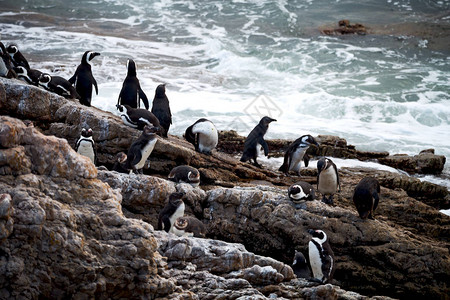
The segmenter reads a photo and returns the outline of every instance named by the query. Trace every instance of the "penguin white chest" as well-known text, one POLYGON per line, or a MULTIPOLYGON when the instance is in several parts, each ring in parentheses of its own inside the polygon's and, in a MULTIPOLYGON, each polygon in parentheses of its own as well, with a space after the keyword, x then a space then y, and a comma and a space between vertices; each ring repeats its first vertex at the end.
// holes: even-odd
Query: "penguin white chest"
POLYGON ((92 143, 89 141, 83 141, 83 140, 79 142, 79 144, 77 152, 78 153, 81 155, 88 157, 92 162, 93 163, 95 163, 95 154, 92 143))
POLYGON ((333 194, 337 191, 338 183, 337 179, 337 175, 334 169, 335 168, 327 168, 320 173, 319 178, 319 183, 318 187, 319 191, 323 194, 333 194))
POLYGON ((175 227, 177 226, 172 226, 172 230, 174 234, 180 237, 193 237, 194 235, 194 233, 192 232, 187 232, 184 230, 180 230, 175 227))
POLYGON ((307 149, 308 148, 297 147, 297 148, 293 154, 292 154, 289 170, 290 171, 298 172, 300 168, 300 166, 301 160, 302 160, 307 149))
POLYGON ((147 159, 150 155, 152 152, 157 141, 157 139, 155 138, 151 140, 141 149, 142 158, 141 156, 141 159, 135 166, 136 169, 142 169, 144 166, 147 159))
POLYGON ((318 249, 318 248, 314 242, 310 241, 309 244, 309 257, 311 268, 313 273, 313 277, 322 281, 324 276, 322 270, 322 262, 320 252, 323 249, 318 249))
POLYGON ((174 213, 169 218, 171 226, 169 232, 175 233, 174 230, 175 226, 174 228, 175 221, 180 217, 183 217, 184 215, 185 206, 184 202, 179 205, 174 213))

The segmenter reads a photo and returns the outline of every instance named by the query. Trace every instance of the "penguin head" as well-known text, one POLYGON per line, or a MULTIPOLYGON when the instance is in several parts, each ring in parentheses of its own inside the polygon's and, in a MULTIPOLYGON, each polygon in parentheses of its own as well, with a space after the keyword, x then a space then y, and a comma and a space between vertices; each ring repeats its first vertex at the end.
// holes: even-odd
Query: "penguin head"
POLYGON ((143 133, 146 135, 151 135, 159 132, 160 131, 160 127, 145 125, 143 129, 143 133))
POLYGON ((271 122, 276 121, 278 120, 271 118, 267 116, 264 116, 260 121, 259 123, 263 125, 264 126, 268 126, 271 122))
POLYGON ((39 84, 46 86, 47 86, 49 82, 50 84, 51 78, 51 76, 50 75, 46 73, 42 73, 39 78, 39 84))
POLYGON ((81 131, 81 136, 87 138, 92 136, 92 130, 91 128, 85 129, 87 128, 83 128, 81 131))
POLYGON ((136 72, 137 67, 136 64, 133 59, 128 59, 127 64, 127 76, 130 76, 135 77, 137 73, 136 72))
POLYGON ((182 197, 183 198, 185 194, 184 192, 176 192, 171 194, 170 193, 169 199, 169 203, 172 205, 177 207, 183 203, 182 197))
POLYGON ((176 219, 175 224, 174 224, 177 229, 182 230, 186 229, 188 225, 188 221, 187 218, 184 217, 180 217, 176 219))
POLYGON ((16 66, 18 67, 14 67, 13 69, 16 73, 18 75, 24 75, 24 76, 28 75, 28 72, 26 68, 22 66, 16 66))
POLYGON ((19 50, 17 45, 13 43, 9 45, 8 45, 7 49, 6 49, 9 54, 12 55, 16 54, 19 50))
POLYGON ((319 173, 324 170, 330 167, 331 165, 331 160, 330 160, 327 158, 323 157, 319 159, 317 163, 317 168, 319 173))
POLYGON ((302 252, 295 250, 295 253, 293 263, 292 265, 295 266, 306 266, 307 264, 306 260, 302 252))
POLYGON ((188 180, 191 182, 199 182, 200 178, 200 174, 197 169, 193 168, 192 168, 193 170, 188 172, 188 180))
POLYGON ((116 156, 116 160, 120 163, 125 163, 125 162, 127 159, 127 155, 123 152, 119 152, 116 156))
POLYGON ((302 143, 309 146, 309 145, 313 144, 317 146, 319 146, 319 145, 315 139, 310 135, 305 135, 301 137, 301 139, 302 143))
POLYGON ((302 192, 303 192, 302 187, 300 185, 296 184, 293 185, 289 188, 288 193, 290 197, 294 197, 295 199, 295 195, 297 195, 302 192))
POLYGON ((155 92, 155 96, 158 97, 164 97, 166 89, 165 91, 165 88, 166 84, 162 84, 158 85, 155 92))
POLYGON ((117 110, 121 113, 126 113, 127 111, 126 107, 122 105, 118 104, 116 106, 117 110))
POLYGON ((90 61, 97 56, 101 55, 99 54, 101 53, 90 51, 86 51, 83 55, 81 62, 84 63, 90 64, 89 63, 90 61))
POLYGON ((312 235, 312 239, 320 244, 322 244, 326 242, 327 240, 327 236, 325 232, 321 230, 318 230, 308 229, 308 233, 312 235))

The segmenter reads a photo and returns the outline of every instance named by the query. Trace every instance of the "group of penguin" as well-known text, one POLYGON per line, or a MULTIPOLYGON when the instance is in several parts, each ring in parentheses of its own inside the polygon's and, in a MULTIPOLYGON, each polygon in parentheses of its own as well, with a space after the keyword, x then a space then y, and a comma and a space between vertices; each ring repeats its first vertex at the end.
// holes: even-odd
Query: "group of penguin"
MULTIPOLYGON (((116 107, 124 124, 142 131, 141 135, 132 143, 127 153, 119 152, 112 170, 125 173, 141 173, 157 141, 157 134, 166 139, 172 121, 172 117, 164 84, 157 85, 152 108, 150 112, 148 98, 140 86, 136 71, 136 63, 131 58, 127 62, 127 74, 118 98, 116 107), (139 108, 141 100, 146 108, 139 108)), ((42 87, 67 98, 77 98, 82 105, 91 106, 93 87, 98 95, 98 85, 92 73, 90 62, 101 53, 90 51, 85 52, 73 76, 68 80, 32 69, 16 44, 10 44, 7 48, 0 41, 0 76, 10 78, 19 78, 31 84, 42 87)), ((302 253, 296 251, 293 264, 293 269, 297 276, 311 279, 324 283, 331 282, 334 271, 334 255, 325 232, 321 230, 307 230, 312 237, 308 245, 309 265, 302 253)), ((194 217, 184 216, 185 205, 183 201, 184 193, 172 193, 158 217, 158 229, 173 233, 179 236, 188 236, 205 237, 206 229, 203 223, 194 217)), ((213 122, 202 117, 186 129, 184 136, 186 140, 194 145, 196 151, 210 155, 218 143, 218 132, 213 122)), ((353 201, 361 218, 374 218, 374 211, 378 205, 380 189, 378 181, 372 177, 365 177, 355 187, 353 201)), ((322 156, 317 163, 317 189, 322 195, 322 202, 332 205, 334 194, 340 190, 339 174, 336 166, 331 159, 322 156)), ((250 162, 261 168, 257 160, 262 148, 266 157, 269 151, 268 145, 264 138, 270 123, 278 120, 264 116, 245 139, 241 162, 250 162)), ((308 167, 309 158, 306 152, 311 145, 319 145, 311 135, 303 135, 288 146, 283 162, 279 170, 287 175, 293 171, 300 177, 301 160, 308 167)), ((83 128, 74 148, 80 154, 86 156, 95 164, 97 163, 95 142, 90 128, 83 128)), ((171 181, 188 183, 195 187, 200 184, 200 174, 197 169, 186 165, 174 167, 167 178, 171 181)), ((316 199, 314 186, 304 181, 300 181, 288 187, 288 195, 294 204, 316 199)))

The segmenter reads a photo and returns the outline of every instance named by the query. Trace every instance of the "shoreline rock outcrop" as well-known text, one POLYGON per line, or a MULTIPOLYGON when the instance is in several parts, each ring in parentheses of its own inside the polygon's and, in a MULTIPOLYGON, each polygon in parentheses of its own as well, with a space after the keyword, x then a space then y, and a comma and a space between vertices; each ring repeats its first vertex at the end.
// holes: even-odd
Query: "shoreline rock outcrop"
MULTIPOLYGON (((343 290, 352 290, 369 295, 385 295, 397 298, 429 298, 447 299, 450 292, 450 256, 449 252, 450 218, 440 213, 435 207, 449 205, 449 194, 446 188, 403 175, 365 169, 339 169, 343 189, 335 198, 336 206, 329 206, 315 200, 295 205, 287 197, 287 186, 298 178, 240 163, 236 158, 219 151, 210 156, 196 153, 189 144, 176 136, 158 140, 146 175, 125 174, 97 169, 89 160, 77 154, 71 147, 85 123, 92 128, 98 145, 102 164, 107 165, 113 162, 115 152, 126 149, 139 132, 122 124, 119 117, 92 107, 87 107, 15 80, 0 79, 0 107, 2 114, 0 121, 0 298, 113 298, 200 299, 235 298, 248 295, 258 299, 278 297, 286 299, 366 299, 361 295, 343 290), (335 284, 320 285, 294 278, 290 265, 295 249, 306 253, 308 228, 319 228, 326 231, 336 256, 335 284), (158 215, 170 192, 185 191, 186 214, 195 216, 206 225, 208 239, 182 238, 154 230, 158 215), (364 175, 376 177, 381 185, 381 199, 373 220, 360 220, 351 200, 354 187, 364 175), (202 176, 201 189, 186 184, 176 184, 165 179, 174 165, 189 164, 198 168, 202 176), (36 127, 28 127, 20 119, 32 121, 36 127)), ((340 148, 359 156, 358 152, 342 139, 334 137, 322 137, 322 147, 312 149, 319 151, 335 151, 340 148)), ((316 175, 313 170, 306 170, 304 178, 313 183, 316 175)), ((289 141, 276 141, 281 152, 289 141)), ((364 155, 386 157, 384 152, 364 155)))

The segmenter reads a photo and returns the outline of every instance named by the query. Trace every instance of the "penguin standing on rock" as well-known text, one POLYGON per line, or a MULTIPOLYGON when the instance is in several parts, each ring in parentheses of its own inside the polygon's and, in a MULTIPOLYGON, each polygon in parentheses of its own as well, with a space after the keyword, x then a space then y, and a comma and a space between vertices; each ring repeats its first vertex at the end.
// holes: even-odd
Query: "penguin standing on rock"
POLYGON ((23 79, 24 80, 28 83, 37 86, 39 85, 39 79, 42 74, 42 72, 38 70, 34 69, 27 69, 23 66, 19 66, 14 68, 14 70, 16 73, 19 79, 23 79))
POLYGON ((11 58, 8 53, 6 49, 6 48, 2 42, 0 42, 0 75, 1 77, 12 78, 17 78, 16 71, 15 73, 13 62, 12 64, 11 58))
POLYGON ((370 177, 365 177, 359 182, 355 188, 353 196, 353 201, 356 207, 360 217, 363 219, 369 218, 370 219, 374 219, 374 211, 378 206, 380 190, 380 185, 377 179, 370 177))
POLYGON ((81 135, 76 144, 76 152, 80 154, 81 155, 88 157, 92 162, 95 166, 97 159, 97 155, 96 146, 92 136, 92 129, 90 128, 87 129, 83 128, 81 132, 81 135))
POLYGON ((318 171, 317 180, 317 189, 323 196, 322 200, 324 203, 332 205, 333 203, 333 195, 339 190, 340 192, 340 185, 339 174, 336 166, 331 159, 323 157, 317 161, 317 167, 318 171), (326 195, 330 195, 327 199, 326 195))
POLYGON ((273 119, 265 115, 255 127, 249 134, 246 139, 244 143, 244 147, 243 154, 240 160, 241 162, 245 162, 253 159, 255 166, 261 168, 257 161, 257 157, 261 147, 263 147, 265 156, 268 156, 269 149, 267 143, 264 139, 264 135, 265 135, 268 129, 269 124, 274 121, 278 121, 275 119, 273 119))
POLYGON ((93 85, 98 96, 98 88, 97 83, 92 73, 92 69, 90 63, 91 60, 101 53, 90 51, 86 51, 82 57, 81 63, 77 68, 74 75, 69 79, 70 84, 74 84, 77 92, 80 96, 80 103, 87 106, 91 106, 92 92, 92 87, 93 85))
POLYGON ((197 169, 190 166, 185 165, 181 165, 172 169, 168 176, 168 179, 174 182, 179 183, 188 183, 192 185, 193 187, 197 187, 200 183, 200 174, 198 170, 197 169))
POLYGON ((302 201, 307 200, 315 200, 315 191, 312 185, 306 182, 302 181, 300 181, 290 186, 288 190, 288 195, 291 200, 296 204, 297 204, 302 201))
POLYGON ((182 199, 185 194, 182 192, 172 193, 169 197, 169 201, 161 211, 159 214, 158 221, 157 230, 164 230, 167 232, 173 232, 173 227, 177 219, 184 216, 185 205, 182 199))
POLYGON ((312 235, 312 239, 309 243, 308 249, 309 253, 309 260, 311 268, 313 274, 313 278, 321 283, 328 283, 332 280, 334 272, 334 254, 329 244, 326 233, 321 230, 315 230, 309 229, 308 233, 312 235))
POLYGON ((149 111, 145 109, 137 108, 133 108, 127 105, 118 105, 117 108, 120 114, 121 118, 125 125, 127 125, 133 128, 136 128, 140 130, 146 125, 152 126, 160 128, 160 124, 158 118, 154 114, 149 111))
POLYGON ((17 45, 13 43, 13 44, 8 45, 7 49, 6 49, 11 58, 12 61, 15 67, 22 66, 26 68, 26 69, 30 69, 29 63, 28 62, 20 51, 17 45))
POLYGON ((308 264, 302 252, 296 251, 295 252, 294 259, 293 261, 292 268, 297 278, 307 278, 307 279, 311 278, 311 272, 309 268, 308 264))
POLYGON ((145 125, 142 133, 140 137, 134 142, 133 142, 128 151, 127 158, 124 168, 135 171, 137 173, 143 173, 143 168, 147 159, 152 152, 157 141, 157 138, 155 133, 160 129, 156 127, 152 127, 145 125))
POLYGON ((291 171, 297 172, 298 176, 301 176, 300 171, 301 161, 303 160, 306 168, 309 163, 309 157, 306 152, 311 144, 318 146, 318 144, 315 140, 311 135, 304 135, 299 138, 295 140, 292 144, 290 144, 284 156, 284 161, 282 165, 278 170, 287 174, 291 171))
POLYGON ((151 112, 157 117, 161 125, 162 129, 162 137, 168 137, 168 133, 170 126, 172 123, 172 117, 168 99, 166 93, 165 84, 160 84, 156 89, 151 112))
POLYGON ((172 229, 173 233, 178 236, 195 237, 197 237, 204 238, 206 234, 206 227, 201 221, 194 217, 188 216, 184 216, 182 217, 177 218, 172 229))
POLYGON ((119 96, 117 105, 127 105, 133 108, 140 108, 140 100, 142 100, 146 109, 149 110, 149 105, 147 97, 143 90, 141 88, 137 75, 136 70, 136 66, 135 62, 130 58, 127 62, 127 75, 125 79, 121 90, 119 96))
POLYGON ((218 142, 218 132, 216 127, 211 121, 204 118, 201 118, 192 125, 187 128, 185 132, 184 136, 186 140, 194 145, 196 151, 202 153, 210 155, 213 149, 217 146, 218 142))
POLYGON ((39 85, 50 91, 55 93, 66 98, 73 99, 79 99, 79 96, 75 89, 69 81, 59 76, 52 76, 46 73, 42 73, 39 79, 39 85))

